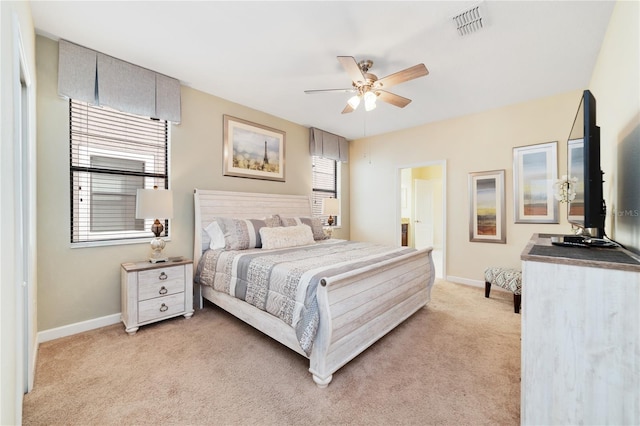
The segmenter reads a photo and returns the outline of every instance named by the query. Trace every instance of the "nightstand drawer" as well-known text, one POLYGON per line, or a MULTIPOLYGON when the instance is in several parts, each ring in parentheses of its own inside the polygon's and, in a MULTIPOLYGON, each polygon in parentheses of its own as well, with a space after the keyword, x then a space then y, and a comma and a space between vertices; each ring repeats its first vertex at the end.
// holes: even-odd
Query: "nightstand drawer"
POLYGON ((139 283, 138 290, 138 300, 141 301, 173 294, 184 292, 185 288, 185 284, 184 279, 173 279, 175 280, 157 282, 139 283))
POLYGON ((183 291, 182 293, 175 294, 143 301, 140 301, 138 305, 138 322, 141 323, 162 318, 176 314, 185 312, 185 295, 183 291))
POLYGON ((138 282, 140 287, 146 284, 159 283, 164 283, 177 280, 184 281, 185 277, 184 273, 185 269, 181 264, 180 266, 167 267, 144 271, 140 271, 138 274, 138 282))

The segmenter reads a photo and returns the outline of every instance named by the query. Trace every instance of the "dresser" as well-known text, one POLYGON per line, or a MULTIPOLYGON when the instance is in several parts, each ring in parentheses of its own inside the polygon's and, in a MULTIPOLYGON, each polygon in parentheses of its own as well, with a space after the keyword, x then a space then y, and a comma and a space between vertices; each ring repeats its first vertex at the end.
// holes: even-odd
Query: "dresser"
POLYGON ((521 255, 523 278, 522 296, 521 397, 521 425, 597 425, 608 424, 625 425, 640 425, 640 259, 632 253, 619 248, 586 248, 553 246, 550 241, 551 235, 535 234, 521 255))
POLYGON ((193 314, 193 262, 189 260, 181 260, 153 264, 147 261, 132 263, 122 263, 121 268, 121 292, 122 318, 126 332, 131 335, 136 333, 140 326, 182 315, 186 318, 190 318, 193 314))

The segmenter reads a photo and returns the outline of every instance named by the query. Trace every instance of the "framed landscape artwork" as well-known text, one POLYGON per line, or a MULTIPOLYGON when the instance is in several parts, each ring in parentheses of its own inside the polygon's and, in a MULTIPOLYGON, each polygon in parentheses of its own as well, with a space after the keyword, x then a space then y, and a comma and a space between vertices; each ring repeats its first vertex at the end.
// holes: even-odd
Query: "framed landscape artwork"
POLYGON ((504 180, 505 170, 494 170, 496 171, 476 172, 469 174, 470 215, 469 228, 469 237, 470 241, 477 242, 506 243, 505 191, 504 180))
POLYGON ((278 181, 285 182, 285 132, 224 114, 223 167, 223 175, 230 176, 278 181))
POLYGON ((553 185, 557 178, 557 141, 547 143, 513 148, 514 209, 515 223, 559 223, 558 212, 558 203, 554 195, 553 185))

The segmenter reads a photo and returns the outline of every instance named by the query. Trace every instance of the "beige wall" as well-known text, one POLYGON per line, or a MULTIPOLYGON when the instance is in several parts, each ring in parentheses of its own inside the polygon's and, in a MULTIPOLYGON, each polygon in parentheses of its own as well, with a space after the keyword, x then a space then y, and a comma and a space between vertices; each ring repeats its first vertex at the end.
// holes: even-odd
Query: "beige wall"
POLYGON ((616 4, 610 22, 591 80, 590 89, 597 100, 597 122, 601 129, 601 163, 604 173, 604 191, 608 212, 606 226, 607 234, 640 254, 640 5, 639 1, 623 1, 616 4))
MULTIPOLYGON (((171 224, 171 239, 164 251, 170 256, 181 255, 191 257, 193 248, 193 188, 290 194, 311 194, 311 159, 309 155, 307 128, 267 114, 182 86, 182 123, 171 126, 170 165, 170 186, 174 193, 174 218, 171 224), (227 114, 286 131, 286 182, 278 182, 222 176, 223 114, 227 114)), ((68 102, 57 95, 57 42, 38 36, 36 47, 38 70, 38 213, 39 295, 39 331, 120 313, 120 263, 143 259, 148 255, 148 244, 137 244, 84 248, 70 248, 69 238, 68 102)), ((342 192, 343 210, 348 218, 348 170, 342 173, 346 191, 342 192)), ((348 219, 336 234, 348 233, 348 219)))
POLYGON ((412 169, 412 174, 413 172, 412 179, 423 179, 425 180, 438 179, 442 178, 442 167, 438 165, 439 166, 428 166, 420 167, 412 169))
POLYGON ((553 141, 558 141, 558 159, 559 171, 566 170, 566 142, 579 102, 581 90, 555 96, 379 136, 352 141, 350 147, 351 187, 351 238, 393 244, 397 239, 397 232, 400 179, 398 169, 416 164, 442 160, 446 160, 446 227, 446 267, 448 278, 461 281, 483 279, 484 268, 490 265, 519 267, 521 251, 532 234, 536 232, 569 233, 571 228, 565 221, 566 207, 560 206, 560 224, 513 224, 512 148, 516 147, 553 141), (469 242, 469 206, 468 173, 488 170, 505 169, 507 236, 507 244, 469 242), (370 214, 370 205, 376 205, 376 214, 370 214))

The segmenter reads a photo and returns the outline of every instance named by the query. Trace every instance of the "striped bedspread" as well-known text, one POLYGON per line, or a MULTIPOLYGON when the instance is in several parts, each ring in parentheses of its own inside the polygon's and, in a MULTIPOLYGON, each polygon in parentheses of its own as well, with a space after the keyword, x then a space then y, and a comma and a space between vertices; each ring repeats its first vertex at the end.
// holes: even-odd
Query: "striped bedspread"
POLYGON ((319 320, 316 290, 321 279, 337 275, 409 253, 415 249, 404 247, 392 247, 369 243, 340 240, 327 240, 313 245, 275 250, 253 249, 237 251, 228 250, 207 250, 199 263, 195 280, 202 285, 212 286, 216 290, 243 300, 279 318, 287 324, 295 328, 300 347, 309 355, 315 338, 319 320))

